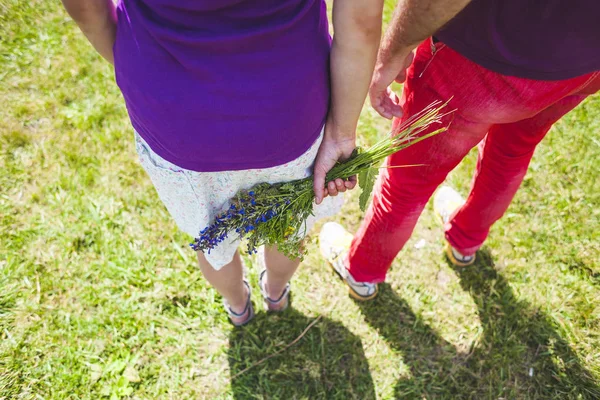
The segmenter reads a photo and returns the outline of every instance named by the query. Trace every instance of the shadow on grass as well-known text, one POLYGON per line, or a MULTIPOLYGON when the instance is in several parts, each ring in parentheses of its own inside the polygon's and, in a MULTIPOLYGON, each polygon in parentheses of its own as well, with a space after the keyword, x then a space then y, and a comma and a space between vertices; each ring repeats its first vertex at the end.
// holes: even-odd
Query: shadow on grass
POLYGON ((230 371, 232 377, 231 388, 235 399, 294 399, 298 398, 321 399, 375 399, 374 388, 367 361, 364 354, 361 340, 341 324, 326 318, 319 320, 298 343, 282 353, 251 369, 236 377, 239 372, 256 362, 276 352, 298 337, 302 332, 314 319, 306 316, 293 309, 289 309, 285 312, 277 315, 258 314, 253 322, 245 327, 234 329, 231 334, 228 355, 230 371))
POLYGON ((368 324, 378 331, 393 348, 400 353, 411 371, 412 377, 398 380, 395 387, 395 398, 418 398, 479 399, 490 398, 569 399, 573 398, 600 399, 600 388, 589 371, 585 369, 566 341, 561 337, 550 319, 525 301, 518 300, 504 277, 494 269, 494 264, 490 252, 484 249, 478 253, 478 260, 473 266, 462 268, 451 266, 459 277, 462 288, 470 293, 477 307, 483 331, 472 347, 461 352, 441 337, 418 316, 414 314, 406 301, 402 299, 386 284, 381 285, 381 293, 375 301, 358 304, 368 324))

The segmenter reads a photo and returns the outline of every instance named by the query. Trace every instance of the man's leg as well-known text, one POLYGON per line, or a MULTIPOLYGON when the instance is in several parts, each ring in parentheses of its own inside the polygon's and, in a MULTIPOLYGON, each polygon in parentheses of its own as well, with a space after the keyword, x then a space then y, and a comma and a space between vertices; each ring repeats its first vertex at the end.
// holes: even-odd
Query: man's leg
MULTIPOLYGON (((352 242, 345 267, 356 282, 382 283, 393 260, 409 238, 426 203, 439 184, 443 182, 447 175, 477 143, 481 141, 491 126, 484 118, 474 121, 480 114, 472 111, 478 106, 478 97, 485 97, 488 86, 485 75, 469 72, 480 68, 455 52, 444 49, 442 44, 436 44, 438 53, 433 57, 430 43, 423 43, 417 50, 413 65, 409 68, 401 99, 404 113, 403 121, 435 101, 446 101, 452 97, 451 108, 458 110, 444 121, 445 126, 451 121, 449 130, 392 155, 386 162, 387 168, 381 170, 380 176, 374 189, 373 201, 368 210, 364 220, 352 242), (470 77, 459 75, 459 79, 451 79, 455 74, 451 71, 460 71, 470 77), (464 111, 470 111, 475 117, 465 116, 464 111), (425 164, 422 166, 407 166, 415 164, 425 164), (457 93, 459 89, 467 94, 457 93)), ((395 127, 402 121, 395 120, 395 127)))
MULTIPOLYGON (((450 107, 457 110, 454 114, 454 120, 448 131, 400 152, 390 158, 387 165, 394 167, 410 164, 427 164, 423 167, 395 168, 384 170, 374 191, 373 203, 353 241, 346 263, 346 268, 356 282, 382 282, 393 260, 408 239, 424 206, 435 189, 445 178, 447 174, 485 135, 493 125, 510 124, 531 119, 569 96, 584 94, 581 88, 594 92, 595 73, 565 81, 546 82, 503 76, 477 65, 441 43, 434 44, 435 54, 430 43, 422 43, 417 50, 414 62, 408 71, 407 78, 402 95, 402 104, 405 115, 409 116, 421 110, 435 100, 450 100, 450 107)), ((558 119, 546 114, 547 127, 558 119)), ((542 138, 525 139, 537 143, 542 138)), ((541 117, 536 123, 543 126, 541 117)), ((536 128, 535 132, 540 132, 542 128, 536 128)))
POLYGON ((480 143, 478 163, 469 197, 464 205, 446 224, 446 237, 451 246, 464 255, 473 255, 486 239, 490 228, 506 211, 518 189, 526 173, 535 149, 554 123, 585 99, 583 94, 564 98, 532 118, 509 124, 494 125, 490 130, 484 142, 480 143))
MULTIPOLYGON (((444 180, 447 175, 486 134, 487 126, 469 123, 458 116, 448 131, 401 151, 390 157, 383 170, 374 190, 373 201, 368 210, 361 226, 355 236, 350 249, 347 266, 350 273, 357 282, 382 282, 393 260, 409 238, 424 207, 434 191, 444 180), (422 166, 409 167, 414 164, 426 164, 422 166)), ((414 110, 407 109, 409 115, 423 107, 417 104, 414 110)))

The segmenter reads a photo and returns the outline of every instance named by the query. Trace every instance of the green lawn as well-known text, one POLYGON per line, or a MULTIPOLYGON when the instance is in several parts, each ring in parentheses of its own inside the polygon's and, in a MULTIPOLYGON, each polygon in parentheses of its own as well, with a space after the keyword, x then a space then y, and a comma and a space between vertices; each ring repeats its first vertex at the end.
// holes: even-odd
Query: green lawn
MULTIPOLYGON (((0 0, 0 399, 98 399, 102 398, 221 399, 344 399, 399 398, 546 399, 600 399, 600 96, 591 98, 561 121, 539 148, 523 186, 504 219, 496 225, 475 266, 462 269, 451 268, 442 255, 442 230, 427 207, 409 244, 398 257, 379 298, 368 304, 354 303, 319 254, 314 238, 309 245, 310 253, 294 280, 293 309, 278 317, 259 312, 253 324, 237 330, 229 326, 218 295, 204 282, 187 245, 191 239, 177 231, 136 159, 128 118, 110 67, 95 55, 55 0, 0 0), (321 317, 295 346, 242 374, 242 370, 295 340, 310 323, 321 317)), ((366 144, 385 134, 388 124, 366 107, 359 128, 366 144)), ((475 160, 473 153, 449 178, 450 184, 466 194, 475 160)), ((351 230, 356 229, 362 216, 353 193, 338 220, 351 230)), ((257 272, 254 258, 247 258, 255 292, 257 272)))

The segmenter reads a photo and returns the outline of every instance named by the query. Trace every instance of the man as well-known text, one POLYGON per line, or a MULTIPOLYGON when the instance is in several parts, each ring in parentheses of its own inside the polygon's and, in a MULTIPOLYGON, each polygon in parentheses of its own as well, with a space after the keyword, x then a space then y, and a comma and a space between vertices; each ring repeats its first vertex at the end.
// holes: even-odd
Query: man
POLYGON ((415 145, 390 157, 387 166, 426 164, 417 168, 388 168, 383 171, 375 189, 373 202, 354 239, 338 224, 327 224, 321 234, 321 250, 347 284, 352 296, 361 300, 371 299, 377 295, 377 282, 383 282, 393 260, 409 238, 420 214, 436 188, 475 145, 479 144, 479 159, 470 194, 465 201, 451 188, 442 188, 434 200, 434 207, 444 223, 448 257, 453 264, 461 266, 472 264, 492 225, 504 214, 523 179, 536 146, 558 119, 600 88, 600 31, 598 24, 600 4, 597 0, 566 1, 505 0, 400 0, 382 43, 370 90, 371 105, 383 116, 394 120, 395 125, 436 100, 450 101, 450 109, 455 109, 449 131, 415 145), (400 100, 388 87, 394 81, 405 83, 400 100))

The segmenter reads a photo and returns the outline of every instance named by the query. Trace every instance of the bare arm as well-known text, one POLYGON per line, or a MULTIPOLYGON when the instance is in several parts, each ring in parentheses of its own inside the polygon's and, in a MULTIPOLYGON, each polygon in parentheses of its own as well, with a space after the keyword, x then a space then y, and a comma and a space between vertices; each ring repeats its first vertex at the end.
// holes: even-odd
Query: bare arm
POLYGON ((69 14, 78 25, 83 33, 98 52, 108 61, 113 64, 113 46, 115 41, 116 31, 116 12, 114 3, 110 0, 62 0, 64 6, 69 14))
POLYGON ((369 93, 372 106, 385 118, 400 117, 402 113, 397 96, 388 88, 393 81, 403 82, 406 77, 406 70, 412 62, 414 49, 424 40, 432 35, 461 11, 471 0, 399 0, 393 18, 381 44, 369 93))
POLYGON ((334 0, 333 13, 334 34, 330 61, 331 77, 331 103, 326 125, 324 138, 315 163, 314 175, 314 189, 318 204, 326 194, 335 195, 340 191, 353 188, 357 184, 355 180, 345 182, 341 180, 329 183, 329 189, 325 191, 325 175, 337 162, 350 156, 355 147, 356 129, 359 117, 369 88, 381 35, 381 27, 383 0, 334 0))

